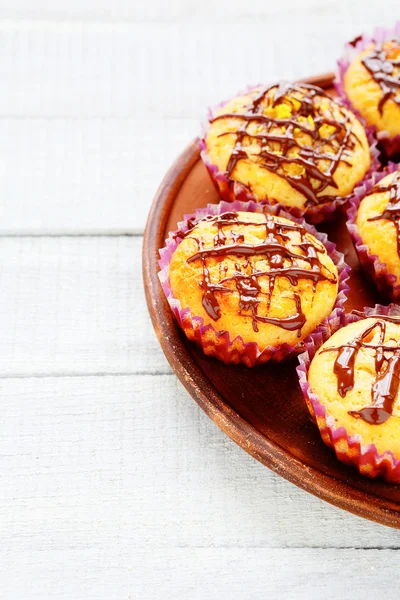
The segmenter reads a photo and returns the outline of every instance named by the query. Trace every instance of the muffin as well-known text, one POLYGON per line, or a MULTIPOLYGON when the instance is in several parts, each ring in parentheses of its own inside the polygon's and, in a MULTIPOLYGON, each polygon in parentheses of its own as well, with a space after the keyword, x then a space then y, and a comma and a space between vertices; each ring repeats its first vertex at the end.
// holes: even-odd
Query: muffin
POLYGON ((341 82, 339 86, 352 107, 365 121, 368 125, 374 128, 387 154, 391 156, 400 150, 400 85, 400 26, 396 26, 394 30, 385 32, 379 31, 370 39, 361 36, 347 46, 347 56, 339 62, 341 82))
POLYGON ((306 355, 301 355, 299 371, 301 385, 306 397, 308 407, 318 426, 325 443, 334 448, 339 459, 348 464, 355 465, 362 474, 372 477, 383 475, 388 481, 400 482, 400 326, 399 307, 377 307, 351 317, 347 325, 337 331, 316 351, 309 346, 306 355))
POLYGON ((320 221, 340 203, 344 202, 364 178, 371 165, 371 155, 367 137, 362 125, 350 111, 327 95, 322 89, 304 83, 294 84, 282 82, 271 87, 257 88, 230 101, 210 117, 208 129, 201 145, 203 159, 224 200, 252 198, 257 201, 266 201, 271 204, 277 203, 297 215, 307 214, 314 222, 320 221))
POLYGON ((391 172, 378 181, 361 200, 355 198, 349 208, 348 214, 349 218, 348 229, 351 234, 362 265, 367 273, 376 284, 382 296, 391 300, 398 300, 400 296, 400 172, 394 164, 389 168, 391 172))
POLYGON ((347 270, 342 257, 327 240, 310 226, 290 219, 279 207, 263 207, 254 203, 224 203, 211 205, 184 221, 178 231, 170 234, 166 247, 161 252, 161 281, 168 299, 178 321, 188 338, 198 343, 206 354, 212 355, 228 363, 243 363, 249 366, 272 359, 279 360, 301 349, 303 341, 322 325, 326 335, 338 322, 343 303, 347 270))

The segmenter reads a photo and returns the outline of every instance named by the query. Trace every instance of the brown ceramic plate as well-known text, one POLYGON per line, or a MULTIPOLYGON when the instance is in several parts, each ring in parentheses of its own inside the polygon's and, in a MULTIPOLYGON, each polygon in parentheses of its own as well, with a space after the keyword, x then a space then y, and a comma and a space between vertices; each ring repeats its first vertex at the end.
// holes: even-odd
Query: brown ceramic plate
MULTIPOLYGON (((204 354, 183 335, 175 322, 158 280, 158 251, 164 244, 168 231, 176 229, 177 222, 198 207, 218 202, 218 196, 200 159, 196 139, 179 157, 165 177, 154 200, 148 219, 143 245, 143 268, 147 303, 157 336, 170 365, 197 403, 222 430, 246 451, 275 472, 309 492, 331 503, 356 514, 390 526, 400 528, 400 486, 390 485, 381 480, 370 480, 359 475, 357 471, 343 465, 323 443, 316 427, 311 421, 297 380, 295 359, 279 365, 264 365, 251 370, 238 366, 228 366, 204 354)), ((375 304, 379 299, 374 290, 364 278, 345 225, 345 215, 338 215, 336 222, 332 225, 322 227, 345 255, 348 263, 352 268, 347 310, 375 304)), ((329 74, 307 80, 332 92, 333 75, 329 74)))

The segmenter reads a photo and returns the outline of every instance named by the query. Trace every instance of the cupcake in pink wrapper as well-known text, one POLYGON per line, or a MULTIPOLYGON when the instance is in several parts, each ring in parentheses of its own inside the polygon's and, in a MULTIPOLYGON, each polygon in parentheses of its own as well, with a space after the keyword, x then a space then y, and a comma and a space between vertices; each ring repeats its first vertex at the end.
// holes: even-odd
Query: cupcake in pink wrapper
POLYGON ((363 126, 350 110, 330 97, 321 89, 310 84, 281 82, 277 85, 253 88, 221 106, 211 113, 200 144, 202 158, 217 189, 224 201, 251 200, 281 205, 287 211, 296 216, 305 216, 309 222, 317 223, 331 216, 336 208, 347 201, 369 173, 377 168, 377 154, 373 139, 368 136, 363 126))
POLYGON ((197 343, 205 353, 228 363, 242 363, 250 367, 271 360, 280 361, 289 356, 298 354, 305 342, 317 337, 323 341, 339 326, 347 291, 348 268, 341 255, 323 233, 319 233, 310 225, 285 213, 281 207, 236 201, 229 203, 223 201, 217 205, 209 205, 192 215, 186 215, 178 230, 169 234, 165 247, 160 250, 159 277, 165 294, 178 323, 189 339, 197 343))
POLYGON ((298 374, 301 388, 310 412, 320 431, 323 441, 334 450, 339 460, 358 469, 361 474, 371 477, 383 476, 390 483, 400 483, 400 307, 396 305, 385 306, 378 305, 360 312, 355 311, 344 320, 344 326, 338 330, 319 349, 315 339, 305 343, 306 351, 299 356, 298 374))
POLYGON ((384 171, 375 174, 365 187, 364 191, 353 198, 347 211, 348 219, 347 226, 362 266, 369 277, 376 285, 383 298, 396 301, 400 299, 400 176, 399 165, 390 163, 384 171))
POLYGON ((340 97, 350 108, 374 130, 384 152, 389 158, 399 154, 400 150, 400 22, 390 29, 379 28, 370 36, 361 35, 346 45, 344 55, 338 62, 338 72, 335 84, 340 97))

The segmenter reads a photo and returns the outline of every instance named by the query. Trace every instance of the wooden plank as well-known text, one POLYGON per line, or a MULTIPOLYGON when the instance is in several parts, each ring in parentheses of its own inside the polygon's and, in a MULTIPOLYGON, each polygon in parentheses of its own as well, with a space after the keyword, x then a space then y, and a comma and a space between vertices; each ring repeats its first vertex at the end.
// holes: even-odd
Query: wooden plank
POLYGON ((247 84, 303 77, 334 69, 337 56, 341 53, 343 42, 359 32, 360 22, 356 27, 351 20, 341 18, 340 27, 336 17, 322 23, 305 19, 299 27, 296 19, 287 20, 283 29, 281 14, 267 23, 251 20, 244 25, 240 23, 162 23, 101 25, 64 25, 23 29, 5 24, 0 30, 2 76, 0 87, 0 115, 18 117, 68 117, 185 117, 198 119, 204 115, 205 108, 235 94, 247 84))
POLYGON ((188 2, 184 0, 171 0, 167 3, 163 0, 153 0, 149 2, 132 2, 128 0, 117 0, 111 4, 106 0, 87 0, 83 3, 79 0, 71 0, 67 3, 53 3, 46 0, 36 0, 33 6, 29 0, 0 0, 0 14, 2 18, 20 19, 89 20, 103 20, 108 22, 114 20, 160 20, 164 21, 205 20, 221 20, 230 22, 237 20, 269 20, 279 17, 284 23, 300 17, 304 22, 311 20, 315 21, 321 18, 362 22, 369 19, 372 23, 382 23, 383 19, 390 20, 392 11, 398 7, 393 0, 387 0, 383 6, 356 0, 350 3, 326 2, 322 5, 316 0, 303 0, 300 6, 296 0, 286 0, 285 4, 266 2, 262 0, 253 0, 250 6, 239 0, 220 0, 217 4, 211 0, 204 0, 200 3, 188 2))
POLYGON ((147 313, 142 285, 141 264, 141 238, 123 237, 91 237, 29 238, 0 238, 0 376, 18 375, 110 373, 169 372, 169 368, 156 339, 147 313))
POLYGON ((378 547, 398 547, 398 532, 348 515, 303 492, 269 472, 223 435, 188 397, 174 376, 96 377, 0 379, 2 401, 0 447, 0 514, 2 594, 4 598, 55 599, 144 598, 148 599, 241 598, 279 597, 300 600, 345 597, 349 588, 355 600, 375 600, 385 588, 385 599, 397 599, 397 585, 392 576, 398 566, 399 552, 378 547), (356 550, 357 545, 371 547, 368 551, 356 550))
POLYGON ((354 600, 374 600, 383 596, 388 600, 398 600, 398 590, 392 577, 397 568, 399 551, 381 550, 296 549, 224 548, 193 548, 165 549, 156 551, 147 549, 136 553, 133 560, 133 567, 137 575, 133 588, 133 597, 143 595, 150 600, 169 598, 176 600, 193 600, 229 598, 233 600, 253 600, 257 598, 280 598, 291 600, 334 600, 350 597, 354 600))
MULTIPOLYGON (((328 30, 316 27, 307 34, 291 21, 285 30, 283 43, 279 42, 282 32, 268 24, 268 52, 265 52, 265 24, 252 22, 244 28, 239 24, 146 24, 73 26, 69 24, 49 27, 39 24, 33 30, 3 24, 0 30, 2 71, 0 101, 0 174, 2 180, 2 201, 0 209, 0 232, 142 232, 151 200, 165 172, 176 156, 199 130, 198 122, 204 117, 207 106, 233 94, 247 82, 298 76, 331 68, 341 45, 332 24, 328 30), (239 36, 241 44, 233 43, 239 36)), ((348 20, 340 31, 344 38, 350 35, 348 20)))
POLYGON ((147 376, 125 376, 1 379, 0 384, 2 402, 0 448, 1 482, 0 531, 3 542, 0 550, 1 564, 4 572, 25 546, 29 551, 26 560, 34 564, 39 553, 52 564, 52 554, 69 550, 70 570, 85 558, 99 559, 98 572, 134 546, 139 549, 242 548, 242 556, 254 549, 285 547, 343 548, 366 547, 398 547, 398 532, 345 513, 307 494, 275 475, 236 446, 201 412, 173 375, 147 376), (111 561, 106 549, 114 553, 111 561))
MULTIPOLYGON (((2 24, 0 31, 2 75, 0 89, 0 173, 2 179, 2 201, 0 209, 0 232, 142 232, 150 202, 165 172, 176 156, 199 130, 198 122, 205 116, 206 106, 236 93, 245 83, 295 77, 332 68, 340 46, 335 27, 330 23, 328 30, 315 27, 307 33, 290 20, 280 43, 281 29, 268 24, 268 52, 265 51, 266 24, 253 21, 244 27, 237 23, 170 24, 56 25, 49 27, 39 23, 32 29, 2 24), (232 43, 240 37, 241 44, 232 43)), ((343 40, 351 34, 349 19, 340 30, 343 40)))
POLYGON ((267 597, 294 600, 336 600, 341 597, 348 598, 350 589, 352 600, 375 600, 383 595, 386 600, 398 600, 398 592, 393 575, 398 567, 399 553, 388 550, 340 550, 233 548, 170 548, 166 549, 138 548, 130 536, 116 537, 112 534, 102 544, 96 545, 97 539, 73 546, 75 536, 65 541, 64 546, 54 551, 49 550, 24 552, 5 573, 2 586, 6 598, 17 598, 67 600, 106 600, 110 598, 161 600, 168 598, 175 600, 219 600, 227 598, 234 600, 250 600, 267 597))
POLYGON ((61 119, 9 119, 0 119, 0 174, 2 195, 0 209, 0 233, 52 233, 79 232, 130 233, 143 231, 152 199, 165 173, 180 152, 199 133, 200 125, 196 120, 176 119, 61 119))

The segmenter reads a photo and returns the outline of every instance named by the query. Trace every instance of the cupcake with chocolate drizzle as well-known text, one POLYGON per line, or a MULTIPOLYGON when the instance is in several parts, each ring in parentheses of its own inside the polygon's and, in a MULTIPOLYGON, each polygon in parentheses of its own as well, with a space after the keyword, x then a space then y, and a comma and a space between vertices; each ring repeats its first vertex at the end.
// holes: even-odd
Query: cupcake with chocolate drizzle
POLYGON ((345 202, 365 176, 371 165, 371 154, 367 137, 362 125, 350 111, 325 93, 322 89, 305 83, 290 83, 282 82, 277 85, 254 89, 230 101, 210 117, 207 133, 201 143, 202 157, 223 199, 229 201, 235 199, 252 199, 280 205, 294 214, 301 215, 306 214, 309 221, 318 222, 333 212, 337 205, 345 202))
POLYGON ((278 207, 262 206, 255 203, 224 202, 200 210, 180 224, 179 230, 169 235, 165 248, 161 250, 160 277, 165 293, 178 322, 189 339, 198 343, 206 354, 214 356, 227 363, 243 363, 250 367, 272 359, 279 360, 301 350, 303 341, 317 330, 327 336, 339 325, 343 304, 348 270, 341 255, 327 239, 301 220, 292 220, 278 207))
POLYGON ((351 107, 369 126, 373 127, 387 156, 391 157, 400 152, 400 22, 391 30, 378 29, 371 37, 365 36, 359 36, 347 45, 345 57, 339 60, 339 78, 337 84, 339 93, 351 107))
POLYGON ((354 198, 348 210, 348 228, 351 235, 362 266, 377 286, 382 296, 391 300, 400 300, 400 172, 397 165, 391 164, 386 171, 377 175, 375 179, 375 184, 362 198, 354 198))
POLYGON ((355 311, 348 319, 348 324, 334 333, 317 351, 309 344, 305 354, 301 355, 298 370, 300 381, 309 409, 319 428, 324 442, 334 448, 338 458, 344 462, 356 466, 362 474, 372 477, 383 475, 388 481, 400 483, 400 308, 394 305, 390 307, 379 306, 361 312, 355 311))

